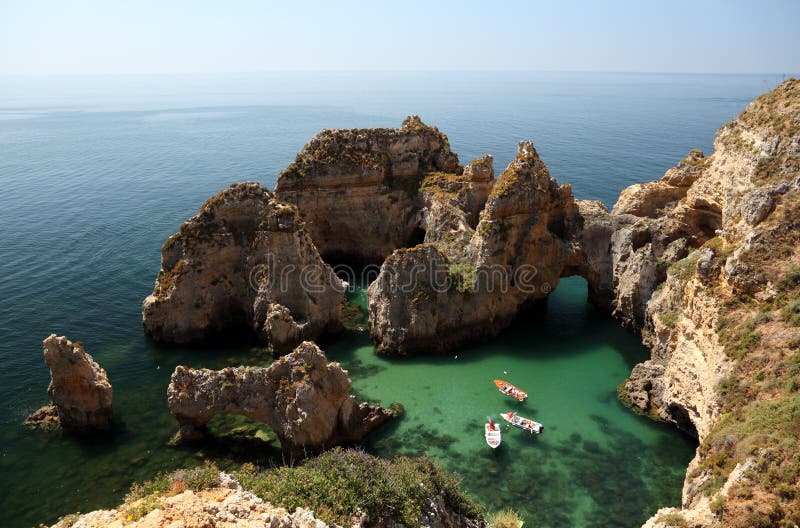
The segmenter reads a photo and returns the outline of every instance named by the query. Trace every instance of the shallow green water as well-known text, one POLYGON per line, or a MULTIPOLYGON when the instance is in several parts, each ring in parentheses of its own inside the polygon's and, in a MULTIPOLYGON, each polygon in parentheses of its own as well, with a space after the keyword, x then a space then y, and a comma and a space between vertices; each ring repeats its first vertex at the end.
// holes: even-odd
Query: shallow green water
POLYGON ((428 453, 462 475, 464 487, 492 510, 513 506, 524 514, 530 527, 583 526, 636 526, 661 506, 679 504, 683 474, 695 446, 672 429, 633 414, 617 401, 615 387, 646 354, 638 340, 586 302, 586 283, 580 278, 565 278, 547 303, 524 314, 511 329, 490 342, 463 348, 445 356, 390 360, 376 356, 367 335, 352 335, 326 347, 329 358, 340 360, 350 372, 358 396, 386 404, 399 400, 407 409, 404 419, 372 439, 371 448, 381 456, 428 453), (496 452, 487 447, 482 434, 486 415, 504 424, 498 413, 511 410, 545 424, 545 431, 537 437, 504 426, 503 442, 496 452), (529 392, 529 399, 522 404, 498 392, 492 379, 504 378, 529 392))

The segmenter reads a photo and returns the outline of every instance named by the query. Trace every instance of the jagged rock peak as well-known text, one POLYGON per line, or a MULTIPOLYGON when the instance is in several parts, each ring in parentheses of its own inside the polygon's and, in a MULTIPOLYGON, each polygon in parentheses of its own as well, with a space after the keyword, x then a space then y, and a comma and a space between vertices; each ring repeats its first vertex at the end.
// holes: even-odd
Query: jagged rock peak
MULTIPOLYGON (((398 250, 386 259, 377 278, 368 289, 370 331, 382 354, 403 355, 423 350, 443 351, 473 339, 494 335, 510 324, 524 303, 547 297, 566 270, 578 269, 581 248, 572 241, 579 211, 568 185, 559 185, 550 175, 531 142, 520 142, 516 157, 502 173, 493 187, 477 224, 471 224, 440 202, 453 203, 446 199, 429 204, 425 244, 408 250, 398 250)), ((467 167, 464 174, 491 173, 490 158, 485 157, 467 167)))
POLYGON ((231 185, 204 203, 199 212, 184 223, 176 234, 171 236, 162 247, 162 262, 153 293, 145 299, 143 306, 143 325, 147 334, 157 341, 181 343, 197 342, 219 333, 249 328, 255 337, 271 346, 276 353, 286 353, 303 340, 316 338, 324 331, 338 330, 344 286, 329 266, 322 261, 294 206, 276 200, 270 191, 257 183, 245 182, 231 185))
POLYGON ((277 360, 270 367, 229 367, 218 371, 177 366, 173 373, 167 394, 169 408, 180 424, 177 441, 185 441, 199 438, 209 420, 218 413, 238 414, 269 425, 276 433, 284 450, 293 455, 316 452, 336 444, 358 442, 393 416, 393 412, 376 405, 358 404, 353 396, 349 394, 351 383, 347 372, 336 362, 328 363, 326 356, 313 342, 303 342, 291 353, 277 360))
POLYGON ((60 424, 64 429, 84 431, 110 428, 112 420, 112 387, 108 380, 106 372, 84 349, 82 343, 71 341, 65 337, 52 334, 43 341, 45 361, 51 371, 51 380, 47 392, 53 402, 33 413, 26 421, 27 425, 47 427, 60 424))

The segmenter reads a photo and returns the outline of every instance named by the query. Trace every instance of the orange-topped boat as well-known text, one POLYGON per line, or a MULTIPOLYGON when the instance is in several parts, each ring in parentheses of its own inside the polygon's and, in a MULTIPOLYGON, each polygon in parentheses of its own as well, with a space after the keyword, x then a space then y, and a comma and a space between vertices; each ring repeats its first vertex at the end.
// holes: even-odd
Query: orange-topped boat
POLYGON ((522 390, 510 383, 503 380, 495 379, 494 382, 500 392, 501 392, 516 399, 521 402, 526 400, 528 398, 528 394, 522 390))

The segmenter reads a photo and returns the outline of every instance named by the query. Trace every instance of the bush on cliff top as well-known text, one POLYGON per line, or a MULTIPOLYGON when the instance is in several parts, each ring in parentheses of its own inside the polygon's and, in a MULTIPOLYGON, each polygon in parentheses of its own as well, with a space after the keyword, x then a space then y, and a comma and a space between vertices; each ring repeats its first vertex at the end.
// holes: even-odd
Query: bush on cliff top
POLYGON ((236 475, 241 485, 265 500, 291 511, 300 506, 314 511, 316 517, 330 524, 350 525, 350 517, 359 510, 375 522, 385 518, 392 518, 408 526, 419 526, 420 516, 427 501, 432 497, 440 495, 451 510, 475 518, 483 518, 484 509, 460 490, 457 478, 445 472, 429 458, 398 457, 391 461, 376 458, 359 451, 336 448, 308 461, 297 467, 282 467, 260 471, 251 465, 245 465, 236 475))
POLYGON ((489 526, 492 528, 519 528, 522 526, 523 520, 521 516, 513 509, 504 509, 492 514, 488 521, 489 526))

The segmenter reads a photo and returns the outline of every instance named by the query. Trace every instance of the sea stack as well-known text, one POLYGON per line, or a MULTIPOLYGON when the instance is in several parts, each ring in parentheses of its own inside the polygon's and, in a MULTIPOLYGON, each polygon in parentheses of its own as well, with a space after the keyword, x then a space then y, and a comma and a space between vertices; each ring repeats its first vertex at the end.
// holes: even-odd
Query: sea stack
POLYGON ((344 284, 322 260, 297 213, 295 206, 277 201, 269 190, 257 183, 247 182, 232 185, 207 201, 198 213, 183 224, 178 232, 170 237, 162 248, 161 268, 152 294, 145 299, 142 310, 144 330, 156 341, 176 343, 200 342, 219 333, 244 330, 270 346, 276 354, 287 353, 304 339, 314 339, 324 332, 339 330, 344 284))
POLYGON ((307 224, 312 239, 324 258, 330 262, 356 261, 379 264, 395 249, 412 246, 422 241, 425 235, 420 212, 423 206, 419 190, 426 175, 434 171, 457 176, 463 171, 456 154, 451 151, 447 137, 436 128, 424 124, 417 115, 404 119, 400 129, 380 128, 321 131, 304 146, 294 161, 280 175, 274 192, 279 200, 296 205, 307 224))
POLYGON ((52 334, 43 341, 45 361, 51 371, 51 380, 47 392, 53 402, 35 412, 25 421, 28 425, 46 427, 59 425, 65 429, 83 432, 87 431, 107 429, 112 425, 112 387, 108 380, 106 372, 84 349, 80 342, 74 343, 65 337, 52 334))
POLYGON ((214 415, 222 413, 241 415, 267 424, 275 431, 285 452, 296 456, 318 452, 334 445, 358 442, 393 416, 393 412, 378 405, 359 404, 350 393, 351 382, 346 371, 336 362, 328 363, 326 356, 313 342, 303 342, 293 352, 278 359, 268 367, 229 367, 218 371, 177 366, 173 373, 167 394, 169 407, 181 426, 175 441, 191 441, 202 437, 204 427, 214 415))

